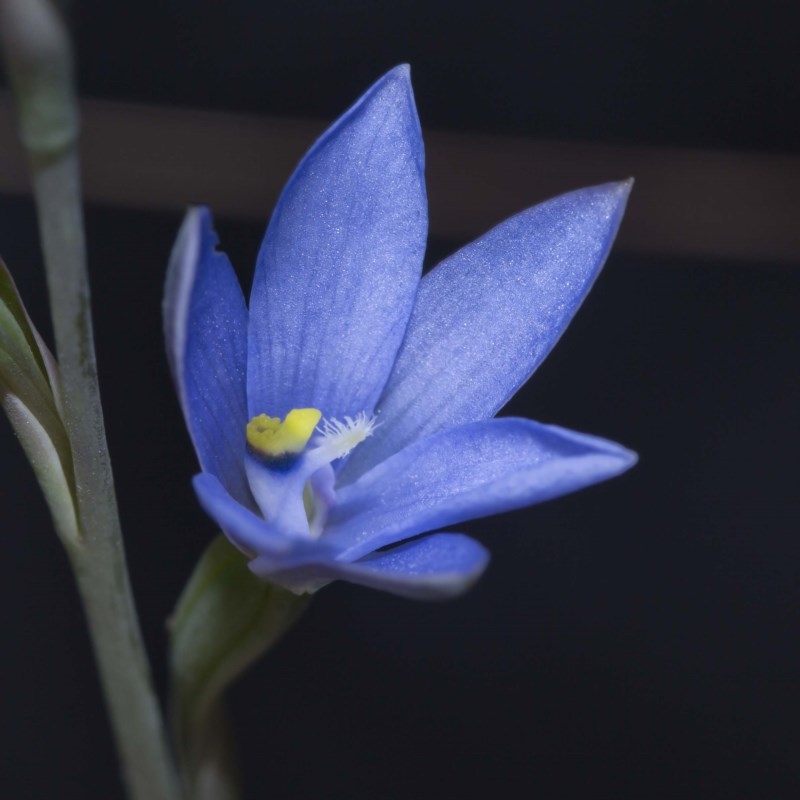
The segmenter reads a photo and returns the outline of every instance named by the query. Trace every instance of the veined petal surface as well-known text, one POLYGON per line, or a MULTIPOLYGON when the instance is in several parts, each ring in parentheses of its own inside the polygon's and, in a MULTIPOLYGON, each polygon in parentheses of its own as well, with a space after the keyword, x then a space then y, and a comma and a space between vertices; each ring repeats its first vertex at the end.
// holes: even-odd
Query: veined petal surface
POLYGON ((443 428, 492 417, 527 379, 554 346, 591 287, 604 262, 620 224, 631 183, 625 182, 578 190, 540 204, 504 222, 439 265, 422 279, 406 336, 386 388, 377 406, 382 424, 371 439, 354 453, 339 479, 347 483, 413 441, 443 428))
POLYGON ((258 259, 250 303, 248 401, 251 416, 263 413, 281 417, 294 407, 320 408, 327 417, 340 418, 372 409, 387 379, 406 328, 421 271, 427 228, 427 206, 423 174, 423 146, 407 68, 399 66, 381 79, 317 141, 293 174, 273 214, 258 259))
MULTIPOLYGON (((296 591, 315 591, 331 581, 340 579, 414 599, 426 600, 445 599, 456 596, 470 587, 480 576, 488 564, 489 554, 483 546, 464 534, 442 533, 421 538, 401 545, 388 551, 376 553, 358 561, 325 560, 307 564, 281 573, 277 582, 296 591)), ((266 579, 274 578, 275 572, 268 560, 259 558, 250 563, 250 568, 258 575, 266 579)))
POLYGON ((611 441, 524 419, 502 418, 463 425, 415 442, 337 493, 337 504, 329 517, 324 539, 342 552, 341 559, 351 560, 408 537, 464 521, 546 501, 617 475, 636 463, 636 455, 611 441))
POLYGON ((245 431, 248 418, 246 404, 247 312, 238 280, 226 255, 215 249, 218 241, 209 212, 202 208, 193 208, 187 214, 170 258, 164 304, 165 330, 169 360, 185 418, 202 468, 218 478, 238 501, 251 508, 255 506, 244 471, 245 431))

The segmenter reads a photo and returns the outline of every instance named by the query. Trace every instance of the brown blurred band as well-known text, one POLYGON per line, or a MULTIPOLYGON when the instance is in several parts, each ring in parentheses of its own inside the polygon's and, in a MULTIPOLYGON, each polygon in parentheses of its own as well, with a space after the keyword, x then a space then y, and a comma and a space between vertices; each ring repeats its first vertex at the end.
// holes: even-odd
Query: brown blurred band
MULTIPOLYGON (((432 237, 459 242, 472 239, 505 217, 554 194, 589 184, 635 177, 637 181, 619 241, 619 249, 643 254, 800 264, 800 157, 743 152, 620 146, 532 140, 512 137, 429 131, 425 134, 432 237)), ((134 208, 179 210, 190 204, 206 203, 219 215, 266 220, 284 182, 306 148, 325 127, 323 122, 84 100, 82 142, 85 192, 89 201, 134 208)), ((29 191, 24 160, 15 136, 8 93, 0 93, 0 192, 23 193, 29 191)))

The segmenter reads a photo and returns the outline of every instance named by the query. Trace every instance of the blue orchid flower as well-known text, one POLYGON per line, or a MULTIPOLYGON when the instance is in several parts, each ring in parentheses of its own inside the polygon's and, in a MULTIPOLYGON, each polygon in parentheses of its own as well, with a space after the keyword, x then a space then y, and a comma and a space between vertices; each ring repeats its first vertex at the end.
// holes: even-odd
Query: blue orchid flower
POLYGON ((183 412, 203 471, 193 481, 201 505, 249 560, 253 573, 297 592, 312 592, 336 578, 414 598, 455 596, 476 580, 489 562, 485 547, 462 533, 438 532, 463 521, 548 500, 621 473, 635 462, 635 454, 609 441, 522 418, 492 418, 544 359, 587 294, 609 251, 624 210, 631 182, 602 185, 562 195, 507 220, 421 277, 427 227, 423 145, 407 67, 401 65, 380 79, 318 140, 295 170, 275 209, 260 249, 248 308, 228 258, 219 250, 208 210, 189 210, 171 256, 165 300, 165 325, 169 357, 183 412))

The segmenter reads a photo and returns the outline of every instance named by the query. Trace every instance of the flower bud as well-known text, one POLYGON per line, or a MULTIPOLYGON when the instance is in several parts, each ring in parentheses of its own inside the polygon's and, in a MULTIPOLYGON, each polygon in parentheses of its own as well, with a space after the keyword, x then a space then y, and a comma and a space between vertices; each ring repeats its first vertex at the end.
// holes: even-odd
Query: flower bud
POLYGON ((76 496, 70 443, 62 417, 58 370, 55 361, 30 321, 10 274, 0 260, 0 404, 7 414, 39 481, 50 509, 56 529, 65 544, 76 543, 79 537, 76 507, 76 496))
POLYGON ((16 99, 20 134, 23 144, 35 159, 47 159, 56 157, 75 144, 78 132, 78 114, 73 83, 73 66, 72 49, 64 21, 50 0, 0 0, 0 43, 4 52, 9 81, 16 99))

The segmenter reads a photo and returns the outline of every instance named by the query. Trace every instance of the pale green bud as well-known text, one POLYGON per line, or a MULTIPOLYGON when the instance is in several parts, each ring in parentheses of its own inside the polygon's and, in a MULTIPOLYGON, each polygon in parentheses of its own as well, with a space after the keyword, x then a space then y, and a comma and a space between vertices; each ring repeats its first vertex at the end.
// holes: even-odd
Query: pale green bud
POLYGON ((0 39, 10 82, 17 104, 20 138, 35 159, 46 160, 56 157, 75 144, 79 128, 77 107, 74 90, 72 49, 64 21, 50 0, 0 0, 0 39))
POLYGON ((63 420, 57 364, 29 319, 9 272, 0 259, 0 404, 7 414, 39 481, 50 509, 57 532, 67 545, 79 540, 74 476, 70 444, 63 420))

